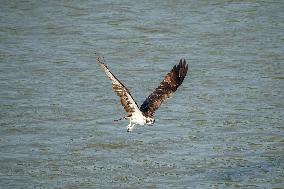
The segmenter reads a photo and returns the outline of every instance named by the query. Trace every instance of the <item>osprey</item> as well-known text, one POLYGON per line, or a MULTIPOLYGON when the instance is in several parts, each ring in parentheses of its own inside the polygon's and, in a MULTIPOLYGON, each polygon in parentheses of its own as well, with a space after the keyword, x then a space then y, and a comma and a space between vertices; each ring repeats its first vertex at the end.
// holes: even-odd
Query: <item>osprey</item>
MULTIPOLYGON (((102 58, 98 57, 97 61, 110 79, 111 80, 113 89, 120 98, 121 103, 125 110, 129 115, 118 120, 124 119, 128 119, 130 122, 127 128, 128 132, 132 131, 135 125, 145 125, 143 124, 151 125, 155 122, 154 118, 154 114, 156 110, 160 107, 161 103, 171 96, 171 94, 177 90, 177 89, 182 83, 187 73, 188 67, 185 59, 180 59, 179 64, 174 66, 170 72, 168 73, 160 84, 154 91, 152 94, 150 94, 139 108, 137 104, 127 88, 111 73, 107 66, 104 62, 102 58)), ((117 119, 113 121, 118 121, 117 119)))

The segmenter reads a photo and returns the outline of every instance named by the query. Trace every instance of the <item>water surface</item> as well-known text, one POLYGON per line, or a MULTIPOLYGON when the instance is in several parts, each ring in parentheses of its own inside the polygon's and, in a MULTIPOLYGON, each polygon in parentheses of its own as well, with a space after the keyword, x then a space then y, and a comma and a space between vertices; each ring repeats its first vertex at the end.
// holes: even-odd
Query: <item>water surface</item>
POLYGON ((284 23, 284 3, 280 1, 188 1, 149 1, 137 2, 126 0, 120 2, 108 0, 104 1, 16 1, 2 1, 0 8, 0 182, 1 188, 182 188, 283 188, 284 166, 283 132, 284 56, 283 39, 284 23), (111 70, 129 89, 139 105, 157 87, 163 77, 180 58, 186 58, 189 65, 188 75, 179 89, 156 113, 156 124, 152 127, 139 127, 131 133, 126 132, 127 120, 113 124, 113 120, 125 115, 118 98, 112 91, 110 82, 95 62, 97 52, 103 54, 111 70))

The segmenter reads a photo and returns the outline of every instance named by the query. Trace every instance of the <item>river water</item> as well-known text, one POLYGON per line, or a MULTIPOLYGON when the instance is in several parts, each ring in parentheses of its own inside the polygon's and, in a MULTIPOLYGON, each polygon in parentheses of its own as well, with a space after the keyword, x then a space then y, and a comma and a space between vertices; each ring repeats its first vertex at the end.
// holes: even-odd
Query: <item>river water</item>
POLYGON ((132 1, 128 0, 116 1, 112 0, 98 1, 12 1, 2 0, 0 8, 0 188, 182 188, 283 188, 284 184, 284 99, 284 1, 257 1, 253 0, 241 1, 222 0, 212 1, 132 1), (114 122, 112 121, 125 115, 117 96, 113 93, 110 82, 97 64, 95 52, 102 54, 111 70, 128 88, 139 105, 156 88, 164 76, 180 58, 186 58, 189 65, 188 75, 179 89, 156 113, 156 124, 152 127, 145 126, 136 128, 131 134, 126 132, 127 121, 114 122))

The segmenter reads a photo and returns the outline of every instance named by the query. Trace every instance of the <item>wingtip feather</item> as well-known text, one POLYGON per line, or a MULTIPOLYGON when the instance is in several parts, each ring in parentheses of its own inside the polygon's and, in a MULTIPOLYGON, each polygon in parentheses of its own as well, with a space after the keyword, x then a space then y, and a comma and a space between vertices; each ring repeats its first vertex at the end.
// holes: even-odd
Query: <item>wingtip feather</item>
POLYGON ((108 67, 105 62, 104 57, 99 56, 97 59, 97 63, 103 68, 106 67, 104 68, 108 68, 108 67))
POLYGON ((182 77, 184 78, 186 76, 188 68, 188 64, 187 64, 185 59, 183 58, 181 58, 178 65, 175 67, 177 68, 176 71, 178 72, 178 76, 181 78, 182 77))

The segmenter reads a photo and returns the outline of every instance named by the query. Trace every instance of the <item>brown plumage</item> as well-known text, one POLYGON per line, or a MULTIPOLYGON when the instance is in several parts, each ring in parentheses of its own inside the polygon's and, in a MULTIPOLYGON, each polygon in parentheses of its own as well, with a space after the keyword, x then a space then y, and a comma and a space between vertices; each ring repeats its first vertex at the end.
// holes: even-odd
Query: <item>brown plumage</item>
MULTIPOLYGON (((160 107, 161 103, 167 99, 171 94, 177 90, 177 89, 182 83, 187 73, 188 67, 185 60, 181 59, 178 65, 175 65, 169 73, 165 77, 158 88, 156 88, 154 92, 148 96, 139 109, 137 104, 134 100, 129 91, 110 71, 106 65, 103 61, 103 59, 99 57, 98 62, 112 82, 112 86, 114 90, 121 100, 121 103, 128 115, 127 117, 123 117, 129 119, 130 123, 127 127, 127 131, 132 131, 133 127, 137 124, 142 125, 146 124, 150 125, 154 123, 155 121, 153 117, 156 110, 160 107)), ((119 119, 120 120, 123 118, 119 119)))
POLYGON ((177 90, 177 89, 182 83, 187 73, 188 69, 188 65, 186 65, 186 63, 185 59, 181 59, 178 65, 175 65, 170 72, 166 75, 164 79, 151 95, 149 95, 143 103, 140 108, 140 111, 147 117, 153 117, 156 110, 160 107, 161 103, 171 96, 171 94, 177 90))
POLYGON ((121 99, 121 103, 125 110, 128 114, 128 116, 131 116, 135 111, 139 111, 138 105, 137 104, 134 100, 129 91, 115 76, 111 73, 107 66, 101 59, 102 58, 98 58, 98 62, 112 82, 112 85, 113 89, 120 98, 121 99))

